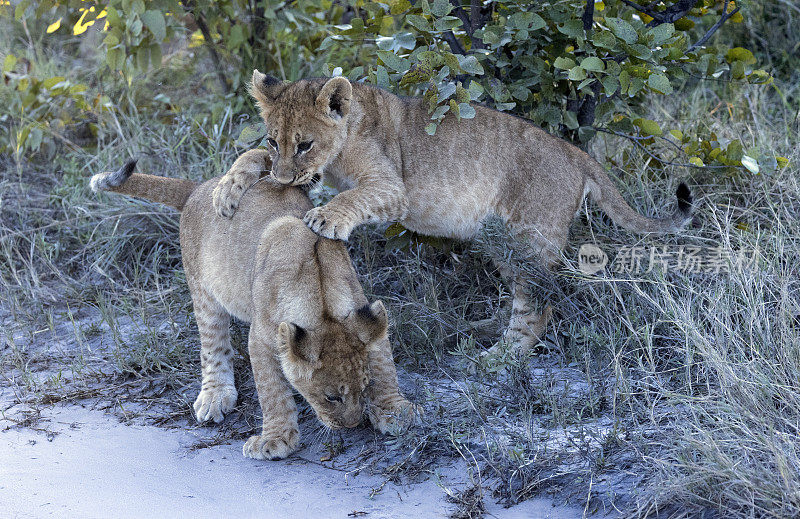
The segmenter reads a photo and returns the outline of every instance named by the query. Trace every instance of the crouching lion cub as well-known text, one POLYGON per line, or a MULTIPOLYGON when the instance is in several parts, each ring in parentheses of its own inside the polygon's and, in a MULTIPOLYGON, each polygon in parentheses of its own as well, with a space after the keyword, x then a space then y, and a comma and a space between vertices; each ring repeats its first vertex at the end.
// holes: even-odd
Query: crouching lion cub
POLYGON ((401 424, 413 414, 413 405, 400 394, 387 331, 387 312, 380 301, 368 305, 344 244, 317 236, 299 219, 313 206, 301 189, 266 181, 251 189, 241 203, 236 219, 217 219, 212 209, 212 191, 220 179, 213 179, 199 185, 190 181, 133 173, 133 160, 117 172, 96 174, 91 180, 91 189, 118 192, 167 204, 181 211, 180 236, 182 258, 201 341, 202 388, 194 404, 197 420, 220 422, 237 400, 232 363, 233 352, 229 336, 230 315, 251 323, 248 348, 263 418, 262 434, 250 438, 243 447, 244 456, 260 459, 281 459, 298 449, 299 442, 297 411, 290 384, 311 404, 321 422, 330 428, 353 427, 360 423, 365 409, 372 424, 382 433, 401 424))
MULTIPOLYGON (((363 223, 398 221, 407 228, 427 235, 466 239, 474 237, 487 217, 500 216, 512 234, 528 244, 518 252, 520 259, 538 259, 548 268, 553 267, 567 241, 569 225, 587 194, 620 226, 636 232, 674 232, 689 220, 690 192, 682 183, 678 189, 678 211, 663 219, 643 217, 628 205, 601 166, 585 152, 525 120, 475 104, 476 116, 472 119, 445 118, 432 137, 422 130, 430 120, 427 99, 402 98, 375 87, 351 82, 345 78, 311 79, 287 83, 254 70, 251 89, 266 126, 269 148, 244 153, 220 182, 214 194, 214 206, 221 216, 232 216, 245 189, 271 166, 271 175, 280 183, 291 185, 305 184, 324 173, 340 191, 328 204, 308 210, 303 221, 321 236, 347 240, 353 228, 363 223)), ((523 351, 536 343, 547 323, 549 312, 535 313, 531 304, 531 280, 513 272, 504 261, 498 267, 512 288, 512 316, 505 336, 506 344, 523 351)))

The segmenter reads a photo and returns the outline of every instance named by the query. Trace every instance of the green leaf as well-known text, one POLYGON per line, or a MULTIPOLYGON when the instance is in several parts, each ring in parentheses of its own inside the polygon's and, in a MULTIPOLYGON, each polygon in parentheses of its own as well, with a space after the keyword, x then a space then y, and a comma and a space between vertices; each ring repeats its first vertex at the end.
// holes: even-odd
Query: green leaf
POLYGON ((736 47, 729 50, 726 54, 726 60, 729 64, 735 61, 740 61, 746 64, 752 64, 756 63, 756 59, 752 52, 744 48, 740 47, 736 47))
POLYGON ((60 76, 56 76, 47 79, 43 81, 43 85, 46 89, 50 89, 54 87, 56 85, 64 81, 66 77, 60 76))
POLYGON ((603 60, 597 57, 592 56, 582 59, 580 66, 585 70, 590 71, 603 71, 605 67, 603 60))
POLYGON ((542 28, 546 27, 547 24, 541 16, 537 14, 533 13, 532 19, 528 28, 528 30, 538 30, 542 28))
POLYGON ((703 161, 698 157, 692 157, 689 159, 689 163, 698 167, 704 167, 705 165, 703 161))
POLYGON ((470 104, 466 103, 459 103, 458 106, 461 118, 467 119, 471 119, 475 117, 476 113, 475 109, 470 104))
POLYGON ((575 81, 580 81, 586 79, 587 75, 585 70, 579 66, 575 66, 569 70, 568 79, 575 81))
MULTIPOLYGON (((145 25, 150 31, 158 42, 163 41, 166 37, 166 24, 163 15, 160 11, 152 10, 147 10, 140 16, 145 25)), ((237 26, 241 32, 241 27, 237 26)))
POLYGON ((580 38, 585 36, 582 20, 578 19, 572 19, 561 25, 558 26, 558 31, 569 36, 573 38, 580 38))
POLYGON ((227 43, 228 47, 233 50, 237 49, 244 43, 245 39, 243 27, 240 25, 235 25, 231 28, 227 43))
POLYGON ((447 15, 451 12, 454 7, 448 0, 434 0, 433 6, 431 8, 431 12, 434 16, 438 17, 442 17, 447 15))
POLYGON ((398 72, 406 72, 410 67, 410 63, 408 59, 400 57, 390 51, 378 50, 376 52, 385 65, 398 72))
POLYGON ((9 72, 13 70, 18 60, 13 54, 7 54, 4 60, 2 71, 5 72, 9 72))
POLYGON ((376 83, 379 87, 384 88, 389 88, 390 84, 390 79, 385 66, 379 65, 376 69, 375 73, 376 79, 376 83))
MULTIPOLYGON (((450 97, 455 94, 457 89, 455 83, 445 83, 439 87, 438 97, 437 98, 437 102, 440 102, 450 97)), ((443 115, 444 111, 443 113, 439 115, 443 115)), ((441 106, 438 108, 442 108, 441 106)))
POLYGON ((134 0, 130 3, 132 11, 137 14, 140 15, 145 12, 145 4, 143 0, 134 0))
POLYGON ((31 2, 30 0, 22 0, 17 4, 15 8, 14 13, 15 20, 19 21, 24 15, 27 8, 31 2))
POLYGON ((571 111, 565 111, 563 116, 564 123, 567 128, 571 130, 577 129, 579 125, 576 113, 571 111))
POLYGON ((446 31, 455 29, 459 27, 462 23, 460 19, 456 17, 452 16, 444 16, 434 21, 434 28, 438 31, 446 31))
POLYGON ((593 127, 589 126, 581 126, 578 130, 578 137, 581 142, 589 142, 593 138, 596 133, 596 131, 593 127))
POLYGON ((162 62, 162 55, 160 43, 156 43, 150 46, 150 60, 151 66, 156 67, 161 66, 162 62))
POLYGON ((648 30, 648 34, 653 38, 653 45, 658 46, 662 44, 668 40, 675 32, 675 26, 671 23, 663 23, 659 25, 648 30))
POLYGON ((744 155, 741 159, 742 165, 752 173, 757 175, 759 172, 759 166, 756 160, 750 156, 744 155))
POLYGON ((627 93, 630 85, 630 73, 626 70, 622 70, 619 75, 619 79, 621 91, 621 93, 627 93))
POLYGON ((435 134, 437 129, 437 125, 435 122, 431 122, 426 125, 425 128, 426 133, 430 135, 434 135, 435 134))
POLYGON ((475 75, 480 75, 484 74, 484 69, 483 67, 474 55, 464 56, 458 56, 459 65, 464 72, 475 75))
POLYGON ((140 18, 134 18, 132 22, 130 24, 130 33, 134 35, 134 36, 138 36, 142 33, 143 24, 140 18))
POLYGON ((662 130, 658 124, 654 121, 642 118, 638 118, 633 121, 634 125, 640 128, 641 132, 646 135, 652 135, 659 136, 663 134, 662 130))
POLYGON ((593 36, 592 41, 595 45, 595 46, 607 49, 612 50, 616 49, 617 45, 617 40, 612 32, 606 31, 600 31, 593 36))
POLYGON ((638 40, 638 34, 631 24, 623 19, 609 17, 605 19, 607 24, 615 35, 627 43, 632 44, 638 40))
POLYGON ((673 92, 673 89, 668 78, 664 74, 660 73, 654 73, 649 76, 647 83, 649 87, 654 90, 663 94, 669 94, 673 92))
POLYGON ((610 97, 620 88, 620 84, 619 80, 615 77, 611 75, 607 75, 602 78, 601 82, 603 86, 605 94, 610 97))
POLYGON ((135 55, 136 68, 140 70, 146 70, 148 66, 149 62, 149 51, 148 47, 139 47, 136 52, 135 55))
POLYGON ((745 63, 742 61, 733 61, 730 66, 731 72, 731 76, 735 79, 743 79, 745 76, 745 63))
POLYGON ((405 32, 398 34, 394 37, 395 45, 398 49, 403 48, 409 50, 413 50, 416 46, 416 39, 415 35, 410 32, 405 32))
POLYGON ((391 238, 400 234, 407 231, 407 230, 402 224, 398 223, 393 223, 385 230, 384 235, 387 238, 391 238))
POLYGON ((390 0, 390 13, 393 15, 397 15, 402 13, 410 9, 413 5, 407 0, 390 0))
POLYGON ((471 100, 475 101, 481 97, 484 92, 484 88, 481 84, 474 80, 470 82, 467 91, 469 92, 471 100))
POLYGON ((561 56, 555 59, 553 65, 555 68, 567 70, 572 69, 576 64, 574 60, 570 58, 561 56))
POLYGON ((651 58, 653 52, 646 46, 641 44, 635 43, 628 46, 627 49, 631 55, 643 60, 647 60, 651 58))
POLYGON ((741 161, 744 155, 743 148, 741 141, 737 139, 730 142, 727 147, 725 154, 727 158, 733 161, 741 161))
POLYGON ((417 29, 423 32, 432 32, 433 29, 427 19, 422 16, 416 15, 407 15, 405 18, 408 23, 417 29))

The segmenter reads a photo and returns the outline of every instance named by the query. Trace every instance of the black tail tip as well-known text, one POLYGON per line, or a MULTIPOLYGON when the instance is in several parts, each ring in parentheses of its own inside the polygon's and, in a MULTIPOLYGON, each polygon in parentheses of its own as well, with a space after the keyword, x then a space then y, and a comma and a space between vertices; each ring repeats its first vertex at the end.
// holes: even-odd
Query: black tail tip
POLYGON ((685 183, 681 183, 676 190, 676 194, 678 202, 678 209, 683 213, 687 214, 691 211, 692 205, 692 196, 689 188, 685 183))
POLYGON ((126 180, 132 175, 138 161, 138 159, 131 159, 124 164, 115 174, 115 179, 120 180, 124 182, 126 180))

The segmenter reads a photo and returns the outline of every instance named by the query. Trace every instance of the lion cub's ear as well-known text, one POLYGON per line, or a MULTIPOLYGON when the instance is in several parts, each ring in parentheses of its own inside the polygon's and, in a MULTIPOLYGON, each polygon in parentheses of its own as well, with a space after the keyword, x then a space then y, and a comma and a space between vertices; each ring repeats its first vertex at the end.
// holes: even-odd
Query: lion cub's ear
POLYGON ((349 112, 352 93, 352 85, 346 78, 339 76, 328 80, 323 87, 317 97, 315 102, 317 107, 320 111, 336 120, 346 117, 349 112))
POLYGON ((355 331, 361 341, 370 346, 378 340, 384 337, 388 332, 388 315, 384 305, 380 300, 375 302, 371 305, 367 304, 355 311, 352 317, 355 331))
POLYGON ((293 364, 315 364, 319 362, 320 351, 316 347, 313 341, 309 340, 308 333, 302 328, 292 323, 281 322, 278 328, 277 349, 282 359, 293 364))
POLYGON ((285 86, 282 81, 270 75, 266 75, 254 68, 251 83, 250 92, 262 108, 266 108, 273 103, 279 94, 284 90, 285 86))

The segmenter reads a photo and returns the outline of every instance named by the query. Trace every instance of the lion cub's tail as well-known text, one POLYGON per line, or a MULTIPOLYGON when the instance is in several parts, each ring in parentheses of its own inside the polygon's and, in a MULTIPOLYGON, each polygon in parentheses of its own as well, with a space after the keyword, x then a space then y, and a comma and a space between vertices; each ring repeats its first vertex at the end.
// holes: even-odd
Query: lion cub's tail
POLYGON ((173 207, 180 211, 184 206, 187 200, 198 184, 190 180, 164 177, 137 173, 133 173, 137 160, 131 160, 115 172, 107 172, 96 174, 91 178, 90 185, 93 192, 104 191, 110 191, 146 199, 173 207))
POLYGON ((677 210, 670 216, 663 218, 650 218, 642 215, 635 210, 626 202, 605 171, 599 165, 589 171, 587 177, 587 187, 592 198, 600 207, 615 223, 628 230, 643 233, 661 233, 676 232, 686 225, 691 220, 692 198, 688 187, 684 182, 679 185, 676 192, 677 200, 677 210))

